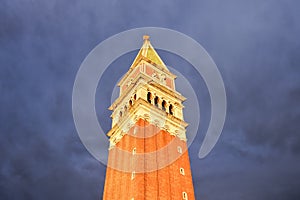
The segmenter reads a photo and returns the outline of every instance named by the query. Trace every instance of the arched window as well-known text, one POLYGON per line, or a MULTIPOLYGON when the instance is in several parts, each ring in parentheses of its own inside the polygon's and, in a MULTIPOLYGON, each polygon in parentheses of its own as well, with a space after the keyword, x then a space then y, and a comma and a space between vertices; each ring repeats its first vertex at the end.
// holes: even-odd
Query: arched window
POLYGON ((123 114, 121 110, 119 115, 121 116, 119 117, 122 117, 122 113, 123 114))
POLYGON ((125 104, 124 108, 124 112, 128 111, 127 110, 127 106, 125 104))
POLYGON ((138 127, 135 127, 133 131, 133 133, 135 136, 138 130, 138 127))
POLYGON ((179 145, 177 148, 178 153, 182 154, 182 149, 179 145))
POLYGON ((164 110, 166 110, 166 101, 164 99, 162 102, 162 110, 166 111, 164 110))
POLYGON ((156 96, 154 100, 154 103, 156 107, 158 107, 159 97, 156 96))
POLYGON ((184 200, 188 200, 188 197, 186 192, 182 192, 182 196, 184 200))
POLYGON ((132 181, 135 177, 135 171, 133 171, 131 175, 131 179, 132 181))
POLYGON ((170 104, 169 108, 169 112, 172 116, 173 114, 173 106, 174 105, 170 104))
POLYGON ((149 91, 147 94, 147 100, 150 104, 151 103, 151 99, 152 95, 149 91))
POLYGON ((185 173, 184 168, 180 168, 180 174, 185 175, 185 173))
POLYGON ((131 108, 132 104, 132 100, 129 101, 129 105, 131 108))
POLYGON ((137 95, 135 93, 134 95, 134 100, 138 99, 137 98, 137 95))
POLYGON ((136 153, 136 148, 133 148, 132 153, 134 156, 136 153))

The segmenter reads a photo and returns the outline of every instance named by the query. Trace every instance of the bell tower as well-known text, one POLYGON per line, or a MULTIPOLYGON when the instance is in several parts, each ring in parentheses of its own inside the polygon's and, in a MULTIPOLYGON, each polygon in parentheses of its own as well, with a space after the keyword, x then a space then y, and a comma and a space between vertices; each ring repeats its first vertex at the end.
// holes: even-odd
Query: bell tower
POLYGON ((186 128, 188 124, 184 120, 183 112, 185 97, 175 90, 175 80, 176 76, 170 72, 151 44, 149 38, 146 34, 143 38, 143 44, 127 73, 123 77, 118 84, 120 88, 120 95, 109 108, 112 112, 112 128, 107 134, 110 138, 109 140, 110 144, 107 169, 103 196, 103 200, 191 200, 195 199, 191 172, 186 140, 186 128))

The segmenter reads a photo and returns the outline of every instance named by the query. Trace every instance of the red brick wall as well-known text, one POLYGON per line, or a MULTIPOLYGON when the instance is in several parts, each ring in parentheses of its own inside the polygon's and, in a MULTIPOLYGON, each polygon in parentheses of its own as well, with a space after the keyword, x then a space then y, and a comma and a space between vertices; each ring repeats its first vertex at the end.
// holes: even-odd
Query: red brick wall
POLYGON ((166 80, 166 84, 169 88, 174 89, 175 89, 173 85, 173 80, 172 79, 167 77, 166 80))
POLYGON ((139 127, 136 135, 133 135, 134 126, 117 144, 117 147, 110 150, 104 190, 103 200, 131 200, 132 196, 136 200, 171 200, 182 200, 182 192, 187 192, 189 200, 195 199, 189 160, 188 152, 186 148, 186 142, 180 140, 176 137, 171 135, 167 132, 152 125, 141 119, 136 123, 136 127, 139 127), (139 173, 135 173, 135 178, 131 181, 131 172, 134 169, 151 169, 151 172, 139 173), (181 155, 177 150, 177 146, 181 146, 183 152, 181 155), (184 168, 185 175, 180 174, 180 167, 184 168), (135 146, 137 155, 132 155, 132 151, 135 146), (129 152, 127 153, 121 153, 118 148, 129 152), (125 172, 118 170, 120 168, 125 169, 125 172), (116 165, 113 164, 118 164, 118 169, 114 169, 116 165), (171 161, 171 164, 163 165, 171 161))

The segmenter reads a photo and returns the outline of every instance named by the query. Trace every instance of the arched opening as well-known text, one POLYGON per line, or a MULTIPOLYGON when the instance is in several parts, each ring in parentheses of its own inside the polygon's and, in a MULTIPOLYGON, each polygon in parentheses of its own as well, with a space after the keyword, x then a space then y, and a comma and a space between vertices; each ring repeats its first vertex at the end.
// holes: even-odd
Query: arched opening
POLYGON ((166 111, 164 110, 166 110, 166 101, 164 99, 162 102, 162 110, 166 111))
POLYGON ((130 107, 134 104, 132 104, 132 100, 129 101, 129 105, 130 107))
POLYGON ((184 168, 180 168, 180 173, 181 175, 185 175, 185 173, 184 168))
POLYGON ((173 114, 173 106, 174 105, 170 104, 169 108, 169 112, 172 116, 173 114))
POLYGON ((151 103, 151 99, 152 95, 149 91, 147 94, 147 100, 150 104, 151 103))
POLYGON ((120 116, 121 118, 123 114, 121 110, 119 116, 120 114, 120 116))
POLYGON ((131 175, 131 179, 132 181, 135 177, 135 171, 133 171, 131 175))
POLYGON ((186 192, 182 192, 182 196, 184 200, 188 200, 188 197, 186 192))
POLYGON ((158 107, 159 97, 156 96, 154 100, 154 103, 156 107, 158 107))
POLYGON ((138 127, 135 127, 133 131, 133 134, 136 135, 138 130, 138 127))
POLYGON ((177 146, 177 149, 178 153, 182 154, 182 148, 179 146, 177 146))
POLYGON ((137 98, 137 95, 135 93, 134 95, 134 100, 138 99, 137 98))

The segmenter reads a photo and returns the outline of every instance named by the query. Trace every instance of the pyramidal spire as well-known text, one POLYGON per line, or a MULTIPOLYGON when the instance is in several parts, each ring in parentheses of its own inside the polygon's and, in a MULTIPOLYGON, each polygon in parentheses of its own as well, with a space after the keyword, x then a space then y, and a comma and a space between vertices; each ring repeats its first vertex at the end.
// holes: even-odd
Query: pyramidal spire
POLYGON ((159 66, 165 69, 166 70, 168 70, 166 66, 150 42, 150 36, 146 35, 144 35, 143 38, 143 44, 135 59, 130 68, 134 68, 140 60, 145 60, 157 66, 159 66))

